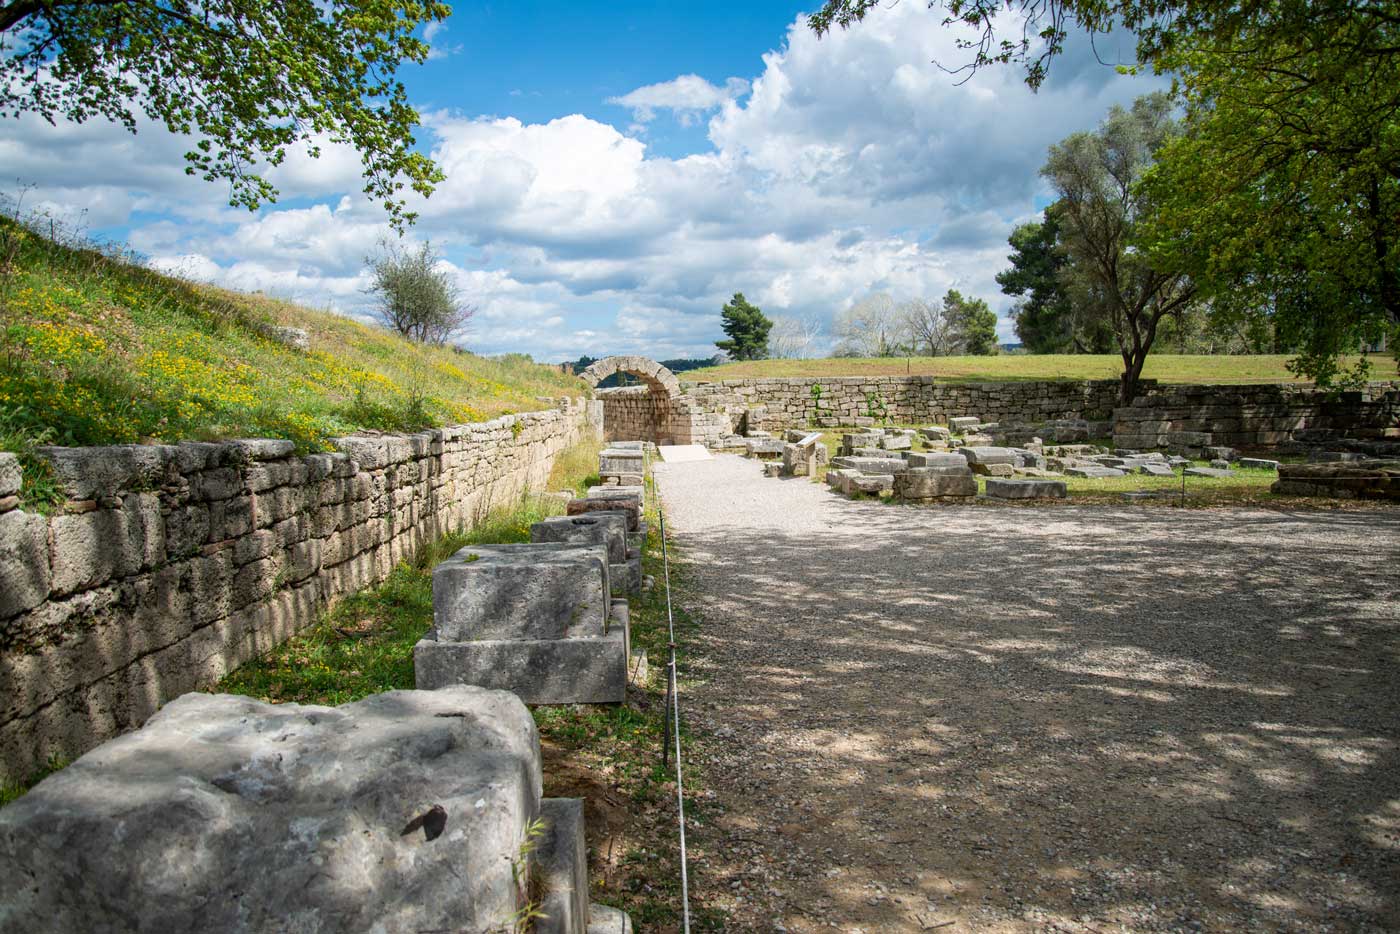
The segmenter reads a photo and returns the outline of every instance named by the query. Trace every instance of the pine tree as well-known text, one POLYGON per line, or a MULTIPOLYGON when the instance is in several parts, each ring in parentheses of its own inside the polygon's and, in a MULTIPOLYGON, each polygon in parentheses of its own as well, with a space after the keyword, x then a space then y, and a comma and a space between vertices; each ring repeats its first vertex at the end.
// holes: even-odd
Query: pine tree
POLYGON ((722 307, 722 328, 729 340, 717 341, 716 346, 736 361, 765 359, 768 355, 768 335, 774 323, 763 314, 759 308, 747 302, 742 293, 735 293, 731 301, 722 307))

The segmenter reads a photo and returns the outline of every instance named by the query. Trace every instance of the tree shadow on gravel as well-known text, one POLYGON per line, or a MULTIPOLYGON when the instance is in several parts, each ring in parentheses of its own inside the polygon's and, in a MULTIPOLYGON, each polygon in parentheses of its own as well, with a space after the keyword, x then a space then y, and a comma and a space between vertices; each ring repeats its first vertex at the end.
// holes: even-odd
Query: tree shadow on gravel
POLYGON ((1134 929, 1400 927, 1400 517, 1353 514, 1086 509, 890 508, 845 500, 828 504, 834 529, 818 537, 739 527, 678 533, 702 627, 689 661, 703 683, 688 697, 710 739, 713 776, 725 814, 699 835, 712 890, 746 896, 731 907, 736 921, 763 929, 777 916, 794 931, 833 921, 879 930, 1034 928, 1090 929, 1110 922, 1134 929))

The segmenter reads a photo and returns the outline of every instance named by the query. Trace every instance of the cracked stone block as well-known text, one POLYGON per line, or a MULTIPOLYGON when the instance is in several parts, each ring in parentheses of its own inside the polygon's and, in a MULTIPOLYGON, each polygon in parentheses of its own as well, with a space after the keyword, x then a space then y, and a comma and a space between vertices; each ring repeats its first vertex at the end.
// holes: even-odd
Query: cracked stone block
POLYGON ((515 869, 528 826, 542 810, 539 739, 532 717, 519 699, 504 692, 459 687, 440 691, 392 691, 339 707, 264 703, 242 696, 188 693, 169 703, 139 730, 99 746, 0 811, 0 897, 6 931, 50 932, 113 930, 242 932, 475 931, 506 929, 523 903, 515 869))
POLYGON ((612 625, 606 634, 592 637, 513 640, 439 641, 429 637, 419 641, 414 648, 415 685, 421 689, 436 689, 460 683, 511 691, 528 705, 623 703, 628 681, 629 644, 626 624, 612 625))
POLYGON ((974 497, 977 493, 977 480, 970 472, 959 474, 945 474, 938 468, 913 468, 894 479, 894 494, 905 500, 928 500, 949 497, 974 497))
POLYGON ((434 624, 432 637, 443 642, 513 639, 556 639, 590 637, 605 630, 610 605, 608 555, 605 545, 546 544, 468 545, 433 569, 434 624))
POLYGON ((599 512, 580 516, 559 516, 546 519, 532 525, 530 531, 532 543, 555 543, 601 545, 607 547, 609 563, 615 565, 627 561, 627 519, 622 513, 599 512))
POLYGON ((1037 479, 1001 479, 993 478, 986 481, 986 493, 988 497, 1004 499, 1023 499, 1066 498, 1068 494, 1065 482, 1061 481, 1037 479))

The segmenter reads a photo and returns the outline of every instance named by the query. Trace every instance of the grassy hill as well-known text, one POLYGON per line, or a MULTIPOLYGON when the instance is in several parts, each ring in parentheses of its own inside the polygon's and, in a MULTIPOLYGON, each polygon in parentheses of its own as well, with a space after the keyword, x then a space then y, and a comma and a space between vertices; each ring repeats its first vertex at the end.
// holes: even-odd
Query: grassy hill
MULTIPOLYGON (((768 360, 733 363, 689 371, 680 377, 686 381, 703 382, 756 377, 821 377, 897 375, 927 375, 951 381, 979 381, 1117 379, 1122 371, 1122 360, 1116 355, 1050 355, 1008 354, 995 356, 887 358, 840 358, 809 360, 768 360)), ((1284 366, 1289 357, 1281 355, 1233 356, 1152 355, 1148 358, 1143 376, 1170 383, 1247 383, 1299 381, 1284 366)), ((1395 361, 1385 354, 1373 356, 1374 379, 1395 379, 1395 361)))
POLYGON ((325 449, 330 437, 364 429, 411 431, 438 424, 476 421, 549 406, 537 397, 582 394, 586 388, 580 380, 522 357, 487 358, 446 348, 417 345, 381 329, 270 298, 212 288, 161 275, 110 251, 58 244, 6 219, 0 221, 0 450, 24 451, 38 444, 84 445, 264 437, 293 439, 301 450, 325 449), (275 327, 297 327, 309 332, 310 349, 299 351, 272 338, 275 327))

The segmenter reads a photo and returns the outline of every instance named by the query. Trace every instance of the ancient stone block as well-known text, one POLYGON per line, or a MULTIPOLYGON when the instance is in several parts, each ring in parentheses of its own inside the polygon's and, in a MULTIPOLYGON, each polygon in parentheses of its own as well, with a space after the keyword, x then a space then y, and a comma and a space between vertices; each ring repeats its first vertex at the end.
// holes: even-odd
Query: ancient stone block
POLYGON ((0 452, 0 497, 18 494, 21 488, 22 480, 22 472, 17 456, 12 453, 0 452))
POLYGON ((1017 468, 1005 463, 995 463, 993 464, 978 464, 972 467, 974 473, 991 477, 1013 477, 1017 468))
POLYGON ((893 488, 896 495, 902 499, 916 501, 956 497, 963 498, 977 496, 977 479, 969 472, 950 475, 941 472, 939 468, 912 468, 903 474, 894 478, 893 488))
POLYGON ((617 475, 621 474, 640 475, 644 472, 644 456, 642 450, 609 448, 601 452, 599 459, 599 470, 600 476, 617 475))
POLYGON ((883 450, 892 451, 909 450, 912 446, 911 438, 903 434, 892 434, 888 433, 880 439, 880 446, 883 450))
POLYGON ((1192 477, 1226 478, 1235 476, 1234 470, 1211 467, 1189 467, 1184 470, 1185 476, 1192 477))
POLYGON ((943 452, 911 452, 905 455, 907 462, 911 468, 920 467, 960 468, 965 471, 968 469, 968 461, 961 453, 943 452))
POLYGON ((415 684, 419 689, 434 689, 463 683, 510 691, 527 704, 540 705, 581 703, 598 704, 623 703, 628 681, 628 647, 625 626, 612 626, 607 633, 591 637, 509 640, 445 641, 424 638, 414 648, 415 684))
POLYGON ((1106 478, 1121 477, 1126 475, 1124 470, 1089 464, 1082 464, 1073 466, 1067 466, 1062 470, 1066 476, 1089 478, 1106 478))
POLYGON ((438 691, 393 691, 337 708, 263 703, 245 697, 191 693, 170 702, 139 730, 103 745, 49 778, 0 812, 0 898, 7 928, 31 933, 113 930, 256 932, 296 930, 310 934, 378 930, 487 931, 509 926, 522 901, 515 863, 542 802, 538 732, 521 700, 504 692, 459 687, 438 691))
POLYGON ((1278 461, 1274 460, 1255 458, 1241 458, 1238 462, 1238 466, 1243 469, 1254 469, 1278 471, 1280 465, 1278 461))
POLYGON ((1012 466, 1021 466, 1021 458, 1013 449, 1001 447, 979 446, 970 445, 959 449, 959 453, 975 470, 979 465, 1004 464, 1012 466))
POLYGON ((904 472, 909 468, 907 462, 901 458, 881 458, 837 457, 832 462, 832 466, 839 469, 853 469, 865 475, 893 475, 904 472))
POLYGON ((949 419, 949 425, 952 431, 957 432, 962 432, 980 425, 982 421, 977 417, 957 417, 949 419))
POLYGON ((533 639, 546 640, 593 636, 604 631, 610 606, 607 547, 600 545, 537 544, 469 545, 438 565, 433 571, 434 638, 444 643, 482 640, 533 639))
POLYGON ((919 433, 925 438, 931 441, 946 441, 951 437, 951 433, 948 428, 941 426, 930 426, 919 429, 919 433))
POLYGON ((615 565, 627 560, 627 520, 625 515, 615 512, 599 512, 588 515, 552 517, 532 525, 530 531, 532 543, 555 543, 601 545, 607 549, 609 563, 615 565))
POLYGON ((48 544, 48 523, 43 516, 16 510, 0 514, 0 618, 10 617, 37 606, 48 597, 51 587, 50 564, 48 544))
POLYGON ((1002 479, 995 478, 986 480, 986 495, 991 498, 1010 499, 1067 498, 1067 485, 1062 481, 1038 479, 1002 479))
POLYGON ((640 509, 638 503, 631 499, 611 499, 591 496, 587 498, 570 500, 566 505, 566 513, 571 516, 591 514, 597 512, 616 512, 624 514, 627 518, 629 532, 637 532, 640 519, 640 509))

